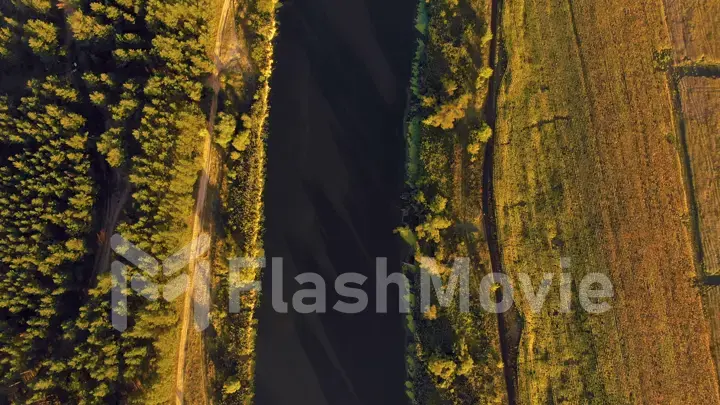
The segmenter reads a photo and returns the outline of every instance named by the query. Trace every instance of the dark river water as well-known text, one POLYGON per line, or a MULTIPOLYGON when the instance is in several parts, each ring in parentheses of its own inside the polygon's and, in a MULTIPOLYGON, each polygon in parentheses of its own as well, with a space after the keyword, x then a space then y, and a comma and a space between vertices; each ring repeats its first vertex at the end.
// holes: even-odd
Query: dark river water
POLYGON ((293 293, 301 287, 292 279, 301 272, 317 272, 327 281, 327 314, 277 313, 272 306, 272 274, 269 267, 264 271, 262 300, 258 313, 259 321, 256 374, 256 403, 262 405, 291 404, 406 404, 403 385, 405 378, 405 333, 401 316, 397 310, 398 288, 389 286, 389 314, 375 314, 375 257, 388 257, 388 272, 400 272, 401 241, 391 232, 400 222, 400 195, 403 189, 405 148, 402 128, 411 61, 415 46, 414 21, 416 2, 405 0, 295 0, 286 2, 280 12, 280 33, 276 46, 276 64, 272 84, 267 176, 265 196, 266 229, 265 238, 266 257, 283 257, 284 300, 291 303, 293 293), (354 315, 336 313, 331 308, 338 298, 332 286, 338 274, 355 271, 369 277, 364 285, 370 304, 365 312, 354 315))

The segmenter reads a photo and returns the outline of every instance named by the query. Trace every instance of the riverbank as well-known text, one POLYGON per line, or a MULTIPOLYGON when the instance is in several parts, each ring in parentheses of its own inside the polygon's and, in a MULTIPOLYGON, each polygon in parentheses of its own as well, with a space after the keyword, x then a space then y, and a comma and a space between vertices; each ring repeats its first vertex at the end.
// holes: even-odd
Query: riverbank
POLYGON ((483 209, 487 207, 488 165, 487 150, 492 158, 492 122, 488 122, 486 110, 494 104, 496 74, 492 68, 496 59, 491 55, 496 48, 493 15, 497 10, 491 2, 478 1, 463 5, 450 1, 428 3, 419 1, 415 28, 420 33, 412 71, 410 103, 406 120, 407 159, 404 227, 397 229, 410 246, 411 253, 404 270, 411 281, 412 314, 405 320, 410 337, 406 359, 409 379, 406 383, 406 394, 413 403, 422 404, 439 401, 458 402, 505 403, 514 399, 512 372, 507 380, 503 377, 509 356, 503 352, 506 335, 504 318, 482 311, 479 299, 470 299, 470 312, 460 311, 456 301, 443 308, 436 299, 429 308, 421 308, 418 301, 420 281, 419 262, 429 266, 428 257, 435 260, 429 271, 447 284, 454 259, 468 257, 471 263, 470 288, 477 290, 481 279, 494 268, 488 245, 495 235, 483 209))
POLYGON ((259 293, 254 291, 231 294, 231 290, 260 280, 262 270, 259 266, 230 270, 229 258, 257 258, 263 255, 262 239, 264 218, 264 204, 263 195, 266 178, 266 145, 269 134, 268 127, 270 83, 274 61, 274 45, 277 28, 277 9, 281 6, 277 0, 249 0, 238 4, 233 23, 224 34, 228 40, 222 45, 225 70, 221 79, 223 87, 221 102, 227 114, 218 118, 216 143, 221 152, 224 178, 212 192, 219 194, 221 206, 216 208, 217 236, 211 258, 213 262, 213 290, 212 329, 205 336, 206 354, 209 367, 201 372, 208 374, 212 402, 227 403, 251 403, 255 395, 255 354, 257 327, 256 310, 260 300, 259 293))

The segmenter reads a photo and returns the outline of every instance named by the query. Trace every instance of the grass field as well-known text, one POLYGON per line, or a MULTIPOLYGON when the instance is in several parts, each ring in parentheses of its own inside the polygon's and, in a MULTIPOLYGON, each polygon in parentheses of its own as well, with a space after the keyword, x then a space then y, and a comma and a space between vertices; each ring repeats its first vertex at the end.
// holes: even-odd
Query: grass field
POLYGON ((720 288, 716 287, 708 290, 705 294, 705 300, 706 310, 710 325, 711 335, 711 349, 716 366, 716 371, 720 362, 720 316, 716 315, 720 312, 720 288))
POLYGON ((505 268, 510 274, 529 273, 536 284, 545 272, 560 273, 559 257, 569 257, 575 284, 588 272, 607 273, 616 288, 611 311, 601 315, 584 315, 575 303, 572 315, 557 312, 558 298, 551 295, 543 312, 535 314, 522 307, 526 322, 519 358, 520 403, 708 403, 720 401, 710 349, 710 335, 698 291, 692 284, 695 269, 679 160, 673 142, 672 103, 665 74, 654 69, 653 59, 657 51, 671 46, 662 6, 658 1, 580 1, 544 0, 533 2, 506 2, 504 13, 504 38, 508 54, 508 67, 499 103, 495 179, 499 235, 505 268))
MULTIPOLYGON (((717 238, 720 211, 719 188, 718 132, 720 128, 720 117, 717 110, 720 105, 720 37, 720 4, 716 2, 678 1, 665 1, 665 11, 673 46, 675 65, 672 69, 671 86, 674 94, 675 112, 679 133, 678 148, 683 165, 687 200, 691 210, 689 223, 692 234, 697 261, 698 277, 702 280, 720 273, 720 262, 717 238)), ((716 287, 703 287, 704 311, 709 323, 711 335, 711 349, 714 358, 716 370, 720 370, 720 289, 716 287)))

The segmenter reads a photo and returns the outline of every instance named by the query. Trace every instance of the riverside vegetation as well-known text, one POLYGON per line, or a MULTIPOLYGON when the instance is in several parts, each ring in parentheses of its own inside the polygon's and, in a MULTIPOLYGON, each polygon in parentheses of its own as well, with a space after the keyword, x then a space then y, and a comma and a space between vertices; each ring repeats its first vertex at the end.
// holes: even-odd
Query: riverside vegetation
POLYGON ((447 283, 454 257, 471 258, 470 286, 476 291, 483 276, 492 271, 483 229, 481 185, 485 144, 493 132, 483 120, 483 112, 492 70, 488 65, 489 44, 492 39, 489 2, 445 0, 428 2, 420 0, 415 24, 419 34, 418 45, 412 68, 410 103, 406 119, 407 157, 407 192, 405 196, 405 226, 397 230, 410 246, 414 256, 404 267, 411 282, 410 301, 413 308, 406 318, 410 339, 407 351, 408 380, 405 391, 412 402, 420 404, 447 403, 503 403, 507 401, 498 334, 497 317, 482 310, 478 296, 470 298, 470 312, 461 312, 456 298, 447 308, 435 302, 428 308, 419 308, 420 265, 447 283), (425 261, 422 256, 436 258, 435 264, 425 261))
POLYGON ((273 40, 277 30, 276 11, 280 4, 277 0, 251 0, 240 6, 237 16, 237 27, 246 27, 246 42, 249 48, 251 70, 229 70, 225 79, 230 85, 223 102, 227 111, 244 111, 237 121, 226 114, 225 119, 230 120, 230 126, 239 125, 237 130, 219 128, 217 141, 225 150, 225 174, 220 191, 223 215, 217 241, 215 245, 213 289, 214 293, 212 319, 213 333, 208 340, 208 351, 212 364, 212 391, 219 403, 236 404, 250 403, 254 397, 255 345, 257 322, 255 311, 260 299, 258 292, 243 292, 231 297, 231 289, 260 281, 260 267, 236 268, 231 274, 227 258, 251 258, 262 257, 263 205, 262 199, 265 177, 268 105, 273 59, 273 40), (236 306, 232 313, 228 311, 229 305, 236 306))

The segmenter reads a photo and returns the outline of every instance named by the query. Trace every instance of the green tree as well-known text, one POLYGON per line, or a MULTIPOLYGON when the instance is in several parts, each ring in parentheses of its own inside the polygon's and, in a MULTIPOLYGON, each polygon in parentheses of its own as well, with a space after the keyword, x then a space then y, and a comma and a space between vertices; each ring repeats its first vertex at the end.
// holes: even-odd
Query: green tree
POLYGON ((92 16, 84 14, 81 10, 77 10, 69 15, 68 22, 74 39, 80 41, 88 41, 104 39, 108 38, 112 34, 113 30, 111 26, 104 25, 98 22, 97 19, 92 16))
POLYGON ((221 111, 218 115, 216 124, 215 125, 215 130, 216 134, 215 139, 216 143, 217 143, 225 149, 233 138, 236 128, 236 119, 230 114, 221 111))
POLYGON ((23 28, 26 34, 26 43, 32 50, 36 54, 40 56, 50 57, 59 54, 59 45, 57 35, 57 28, 51 23, 35 19, 27 21, 23 28))
POLYGON ((471 98, 471 94, 463 94, 456 99, 440 106, 433 115, 431 115, 422 121, 427 125, 437 127, 444 129, 452 129, 455 125, 456 121, 464 117, 471 98))
POLYGON ((453 382, 456 374, 457 364, 452 359, 439 356, 433 356, 428 362, 428 371, 436 378, 440 381, 440 386, 446 388, 453 382))

